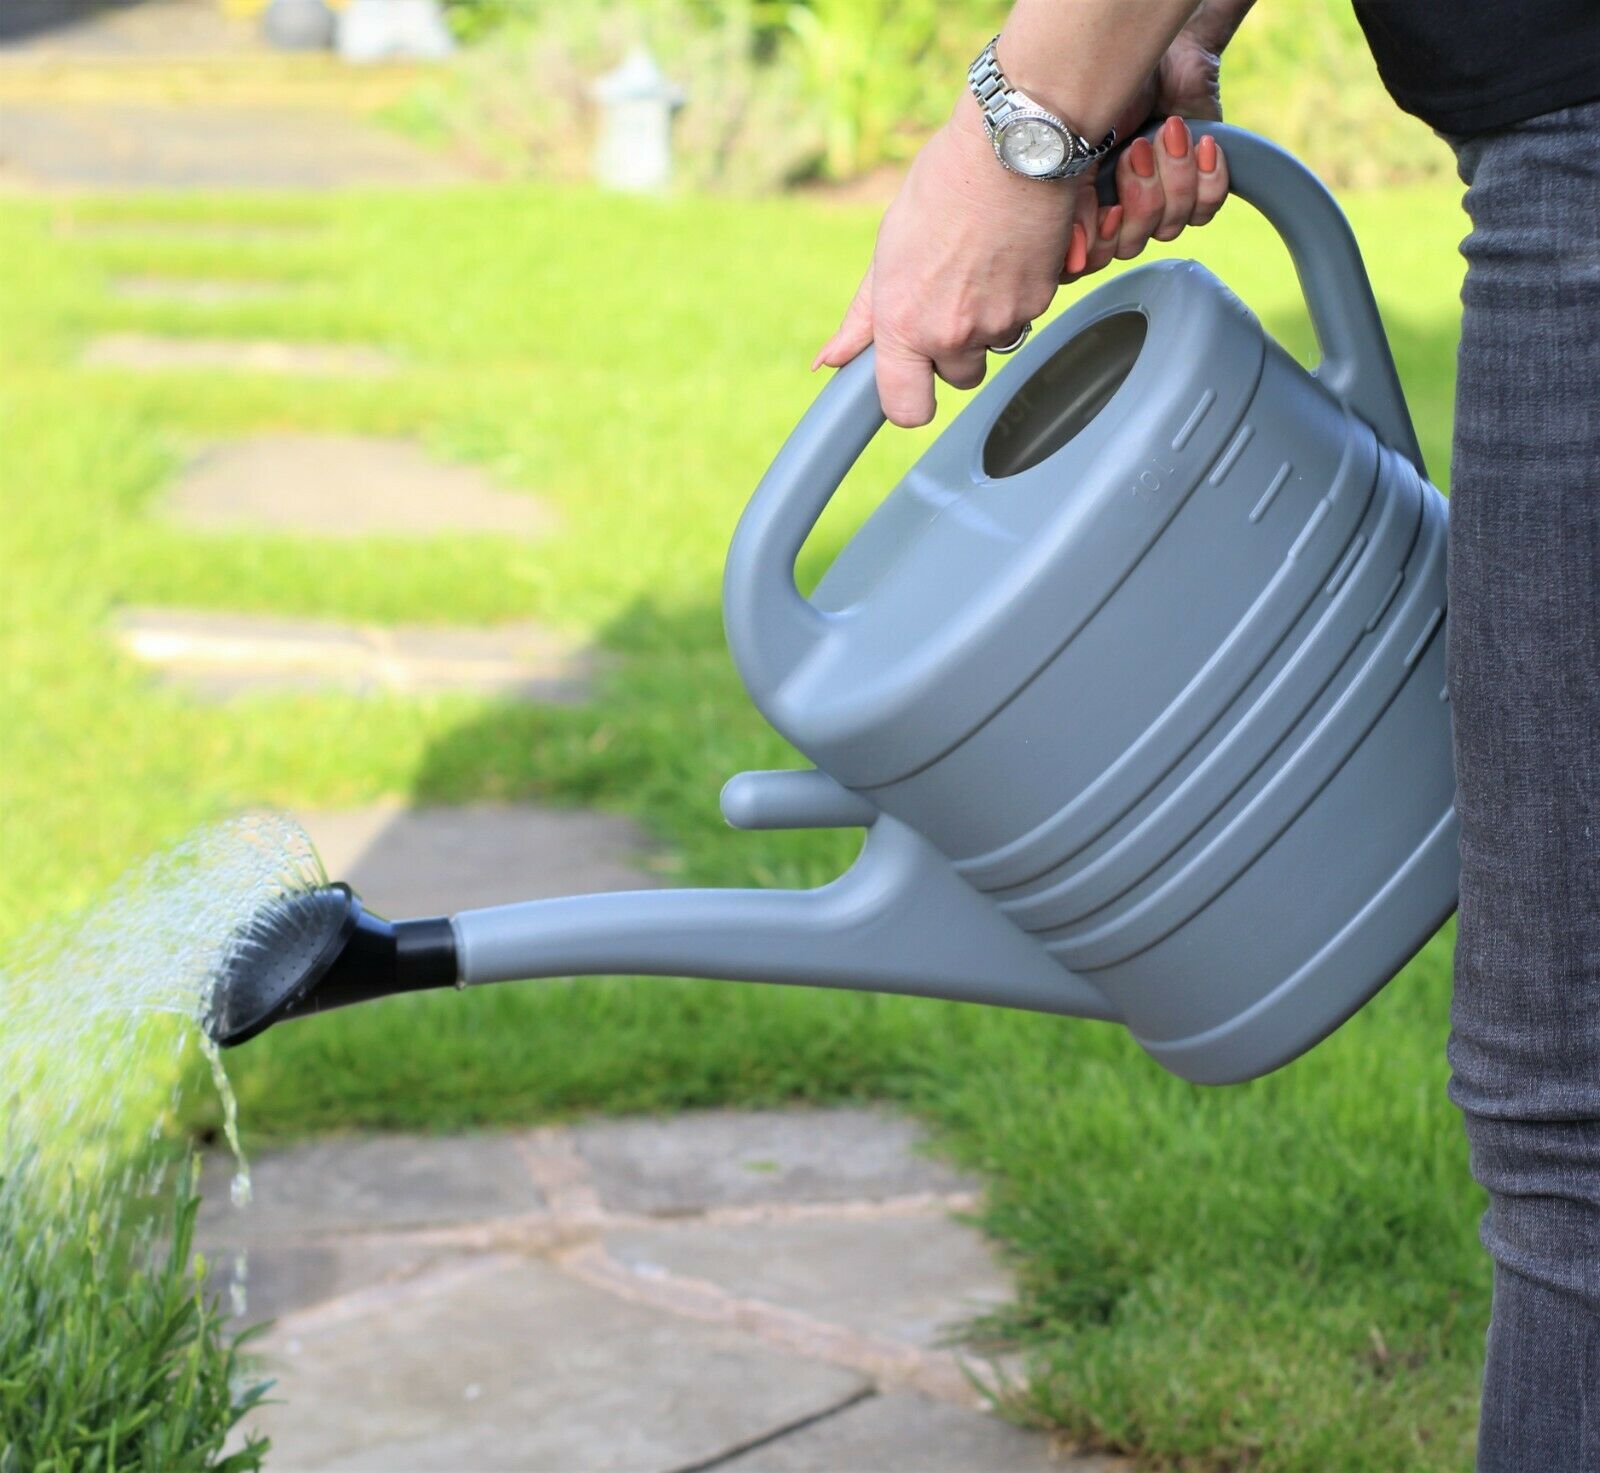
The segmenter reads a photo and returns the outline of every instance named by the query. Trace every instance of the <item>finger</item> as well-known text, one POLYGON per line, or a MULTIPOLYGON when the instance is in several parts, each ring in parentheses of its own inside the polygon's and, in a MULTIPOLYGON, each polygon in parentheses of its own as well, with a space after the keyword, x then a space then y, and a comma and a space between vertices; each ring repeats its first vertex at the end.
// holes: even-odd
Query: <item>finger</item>
POLYGON ((1085 271, 1088 262, 1089 236, 1083 221, 1075 220, 1071 228, 1069 243, 1063 265, 1063 279, 1068 280, 1074 279, 1085 271))
POLYGON ((873 272, 870 266, 850 303, 840 327, 820 349, 811 363, 812 372, 824 365, 839 367, 855 358, 873 339, 872 312, 871 308, 873 272))
POLYGON ((1176 239, 1190 219, 1196 205, 1198 172, 1191 135, 1184 119, 1171 116, 1162 127, 1159 136, 1160 146, 1156 151, 1164 199, 1161 220, 1154 233, 1156 239, 1167 242, 1176 239))
POLYGON ((1092 184, 1079 188, 1074 203, 1074 220, 1059 280, 1065 285, 1091 269, 1089 263, 1099 212, 1098 202, 1092 184), (1083 246, 1079 250, 1080 237, 1083 246))
POLYGON ((930 359, 914 350, 889 342, 880 342, 877 349, 876 378, 881 405, 887 418, 897 426, 911 428, 930 422, 935 412, 934 367, 930 359))
POLYGON ((1095 230, 1091 238, 1088 264, 1086 271, 1090 273, 1103 269, 1116 256, 1124 207, 1119 203, 1099 211, 1095 230))
POLYGON ((1143 250, 1161 221, 1164 201, 1154 150, 1148 139, 1140 137, 1134 140, 1119 161, 1117 169, 1118 196, 1124 211, 1120 227, 1116 256, 1120 259, 1132 259, 1143 250))
POLYGON ((984 348, 977 347, 943 355, 935 360, 935 367, 939 376, 953 387, 964 390, 975 388, 982 383, 987 371, 987 356, 984 348))
POLYGON ((1226 198, 1229 188, 1229 175, 1225 156, 1213 137, 1205 135, 1195 145, 1195 158, 1197 169, 1197 199, 1189 222, 1197 226, 1210 223, 1226 198))

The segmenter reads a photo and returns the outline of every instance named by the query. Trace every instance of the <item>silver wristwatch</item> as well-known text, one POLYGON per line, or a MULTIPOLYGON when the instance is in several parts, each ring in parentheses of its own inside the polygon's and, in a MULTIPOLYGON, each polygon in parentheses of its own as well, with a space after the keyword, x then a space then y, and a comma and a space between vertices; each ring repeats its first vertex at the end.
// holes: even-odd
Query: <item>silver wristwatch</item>
POLYGON ((996 53, 998 34, 969 67, 968 82, 981 110, 986 129, 1000 162, 1012 171, 1034 179, 1053 180, 1075 177, 1107 154, 1116 142, 1115 128, 1097 145, 1092 145, 1063 121, 1010 84, 999 65, 996 53))

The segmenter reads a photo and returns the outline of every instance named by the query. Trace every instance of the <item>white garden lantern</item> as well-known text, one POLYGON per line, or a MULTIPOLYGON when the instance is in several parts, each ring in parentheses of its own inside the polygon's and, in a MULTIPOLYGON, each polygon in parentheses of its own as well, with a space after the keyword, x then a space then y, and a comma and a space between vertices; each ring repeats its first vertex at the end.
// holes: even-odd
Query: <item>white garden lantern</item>
POLYGON ((598 79, 592 90, 601 110, 595 158, 595 178, 604 188, 635 193, 661 192, 669 187, 672 175, 671 127, 673 114, 684 102, 684 92, 665 75, 649 51, 637 46, 616 69, 598 79))

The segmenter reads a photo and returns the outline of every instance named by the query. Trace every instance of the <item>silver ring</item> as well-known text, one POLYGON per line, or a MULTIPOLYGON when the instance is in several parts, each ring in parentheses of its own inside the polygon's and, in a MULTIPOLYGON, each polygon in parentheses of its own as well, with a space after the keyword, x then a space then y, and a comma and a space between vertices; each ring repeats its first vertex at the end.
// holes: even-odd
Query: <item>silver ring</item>
POLYGON ((997 355, 1008 355, 1018 350, 1027 339, 1033 330, 1033 324, 1030 322, 1023 325, 1016 338, 1008 344, 1001 346, 991 346, 989 351, 997 355))

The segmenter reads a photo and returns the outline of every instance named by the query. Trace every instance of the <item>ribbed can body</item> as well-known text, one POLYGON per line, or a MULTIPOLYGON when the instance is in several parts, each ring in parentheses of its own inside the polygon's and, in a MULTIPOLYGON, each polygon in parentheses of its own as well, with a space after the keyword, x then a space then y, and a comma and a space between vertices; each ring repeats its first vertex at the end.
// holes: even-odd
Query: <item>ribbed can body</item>
MULTIPOLYGON (((1113 590, 1007 702, 922 770, 868 790, 874 803, 922 829, 961 873, 1066 968, 1093 982, 1150 1050, 1188 1077, 1222 1079, 1261 1072, 1308 1046, 1365 1001, 1421 944, 1454 905, 1454 816, 1444 662, 1446 512, 1443 497, 1269 340, 1254 391, 1223 425, 1204 423, 1225 406, 1196 370, 1192 406, 1152 459, 1175 511, 1116 578, 1113 590)), ((1078 579, 1069 550, 1049 572, 1066 588, 1078 579)))

